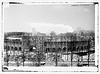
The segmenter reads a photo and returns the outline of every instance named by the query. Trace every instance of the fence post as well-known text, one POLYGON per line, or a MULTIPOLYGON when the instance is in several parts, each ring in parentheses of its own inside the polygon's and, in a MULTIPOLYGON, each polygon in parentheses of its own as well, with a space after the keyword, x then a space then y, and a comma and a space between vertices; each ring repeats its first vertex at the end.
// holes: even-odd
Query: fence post
POLYGON ((57 48, 56 51, 56 67, 58 65, 57 56, 57 48))
POLYGON ((8 56, 8 46, 6 50, 6 54, 7 58, 6 56, 7 66, 8 66, 9 57, 8 56))
POLYGON ((90 46, 90 41, 88 41, 88 65, 89 67, 89 62, 90 56, 89 52, 90 46))
POLYGON ((23 63, 23 67, 24 65, 24 41, 22 39, 22 46, 23 52, 22 50, 23 56, 22 54, 23 63))
POLYGON ((56 44, 55 42, 56 53, 55 57, 56 67, 58 64, 58 50, 57 52, 58 46, 57 47, 58 43, 56 42, 56 38, 55 40, 56 44))
POLYGON ((73 63, 72 64, 73 60, 73 47, 74 45, 73 40, 71 46, 72 46, 71 51, 71 67, 73 63))

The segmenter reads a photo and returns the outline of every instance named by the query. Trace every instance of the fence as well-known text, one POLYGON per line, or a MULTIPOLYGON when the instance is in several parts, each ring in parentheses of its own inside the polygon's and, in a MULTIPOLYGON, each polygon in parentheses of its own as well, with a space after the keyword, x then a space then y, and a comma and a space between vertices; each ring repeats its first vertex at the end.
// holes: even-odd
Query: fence
POLYGON ((75 41, 67 40, 67 38, 60 36, 35 36, 30 38, 32 39, 29 42, 29 39, 15 40, 17 39, 13 40, 6 40, 5 38, 4 42, 5 40, 4 44, 5 42, 4 49, 4 65, 11 66, 67 66, 65 67, 70 66, 92 66, 96 65, 93 63, 95 63, 94 58, 95 60, 94 56, 95 51, 92 47, 91 49, 91 42, 90 40, 78 41, 77 40, 75 41))

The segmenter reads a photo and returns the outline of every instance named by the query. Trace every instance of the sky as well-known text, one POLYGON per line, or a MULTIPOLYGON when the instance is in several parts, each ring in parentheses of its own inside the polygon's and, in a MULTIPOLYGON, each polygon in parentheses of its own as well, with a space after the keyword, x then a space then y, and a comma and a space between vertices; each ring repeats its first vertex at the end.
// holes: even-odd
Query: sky
POLYGON ((85 30, 94 30, 95 22, 95 5, 93 4, 81 4, 77 5, 73 4, 53 5, 34 5, 18 4, 10 4, 10 5, 6 3, 5 2, 4 9, 4 32, 20 31, 21 32, 30 32, 34 31, 32 30, 33 28, 37 31, 48 33, 53 30, 54 31, 58 32, 56 33, 65 32, 74 32, 72 31, 79 29, 77 28, 81 28, 85 30))

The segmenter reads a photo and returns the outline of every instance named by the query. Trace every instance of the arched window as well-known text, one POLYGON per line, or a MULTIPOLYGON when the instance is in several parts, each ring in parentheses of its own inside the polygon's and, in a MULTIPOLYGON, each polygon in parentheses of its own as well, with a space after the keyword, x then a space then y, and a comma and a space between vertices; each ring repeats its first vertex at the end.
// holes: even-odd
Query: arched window
POLYGON ((79 51, 79 46, 77 46, 76 50, 79 51))
POLYGON ((19 50, 17 49, 19 48, 15 47, 15 51, 19 50))
POLYGON ((64 47, 63 50, 63 52, 66 52, 66 47, 64 47))
POLYGON ((10 49, 9 45, 8 47, 7 45, 7 51, 11 50, 10 49))
POLYGON ((81 50, 83 51, 83 46, 81 46, 81 50))
POLYGON ((13 50, 13 47, 11 47, 11 50, 13 50))
POLYGON ((51 49, 53 50, 51 51, 56 52, 56 49, 54 48, 51 49))
POLYGON ((71 47, 68 46, 68 51, 71 51, 71 47))
POLYGON ((19 47, 19 51, 21 51, 21 47, 19 47))
POLYGON ((46 53, 50 52, 50 49, 48 48, 46 48, 46 53))
POLYGON ((22 44, 22 42, 19 43, 22 44))
POLYGON ((17 44, 18 44, 17 40, 16 43, 17 44))
POLYGON ((6 46, 4 46, 4 49, 6 49, 6 46))
POLYGON ((15 44, 15 41, 12 42, 15 44))
POLYGON ((8 50, 7 49, 7 46, 4 46, 4 51, 8 50))
POLYGON ((74 45, 73 50, 74 51, 76 51, 76 47, 74 45))

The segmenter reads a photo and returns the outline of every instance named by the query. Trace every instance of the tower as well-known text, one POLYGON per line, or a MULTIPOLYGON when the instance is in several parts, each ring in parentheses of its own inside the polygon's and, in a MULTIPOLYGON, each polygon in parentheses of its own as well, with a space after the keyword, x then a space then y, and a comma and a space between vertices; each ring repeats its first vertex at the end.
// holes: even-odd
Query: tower
POLYGON ((37 32, 36 32, 35 28, 32 28, 32 36, 36 35, 37 32))

